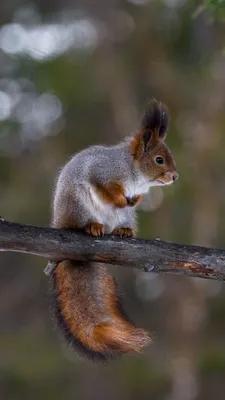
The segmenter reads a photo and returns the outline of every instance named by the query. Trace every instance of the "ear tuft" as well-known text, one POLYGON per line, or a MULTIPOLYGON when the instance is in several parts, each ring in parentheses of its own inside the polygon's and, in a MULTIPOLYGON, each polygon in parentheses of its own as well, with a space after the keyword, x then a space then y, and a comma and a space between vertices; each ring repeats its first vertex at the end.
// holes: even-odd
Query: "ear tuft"
POLYGON ((151 131, 148 130, 144 130, 143 133, 143 140, 142 138, 144 146, 144 151, 147 151, 148 144, 150 140, 152 135, 151 131))
POLYGON ((147 132, 151 132, 152 135, 155 136, 155 139, 159 139, 164 140, 166 136, 167 130, 168 129, 169 117, 167 107, 161 102, 156 101, 158 100, 152 99, 148 104, 145 111, 144 115, 142 119, 142 129, 143 133, 147 132))

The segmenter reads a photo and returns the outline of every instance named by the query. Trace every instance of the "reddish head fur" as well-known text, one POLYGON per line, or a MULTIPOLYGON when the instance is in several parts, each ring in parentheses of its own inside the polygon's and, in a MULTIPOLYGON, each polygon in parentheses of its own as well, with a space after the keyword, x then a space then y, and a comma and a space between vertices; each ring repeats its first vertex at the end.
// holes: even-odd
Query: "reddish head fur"
POLYGON ((153 182, 152 185, 168 184, 177 179, 178 175, 176 171, 176 167, 173 156, 165 142, 168 126, 168 120, 169 120, 167 108, 163 103, 159 103, 155 100, 153 100, 146 109, 144 116, 142 120, 141 129, 131 140, 129 146, 135 163, 140 170, 153 182))

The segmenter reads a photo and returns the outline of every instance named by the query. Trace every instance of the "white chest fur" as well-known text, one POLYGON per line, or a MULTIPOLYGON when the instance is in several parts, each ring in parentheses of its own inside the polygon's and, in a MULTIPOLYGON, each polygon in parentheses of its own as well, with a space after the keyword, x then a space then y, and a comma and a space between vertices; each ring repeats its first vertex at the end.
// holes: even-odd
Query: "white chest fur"
MULTIPOLYGON (((111 233, 114 228, 120 226, 130 226, 130 223, 126 209, 115 208, 114 205, 104 203, 96 192, 94 187, 89 186, 88 190, 90 197, 91 202, 89 207, 89 211, 96 220, 101 223, 105 225, 105 233, 111 233)), ((136 181, 131 179, 124 183, 126 197, 134 197, 143 194, 147 193, 152 183, 145 177, 141 174, 136 181)), ((131 211, 130 207, 127 208, 131 211)), ((133 211, 135 213, 134 208, 133 211)))
POLYGON ((148 192, 151 185, 151 182, 146 177, 142 176, 140 176, 136 181, 134 180, 128 180, 125 185, 125 193, 126 197, 132 197, 147 193, 148 192))
POLYGON ((115 208, 113 205, 104 203, 97 193, 93 187, 89 187, 89 192, 91 200, 91 204, 89 208, 90 213, 91 213, 95 220, 103 224, 105 228, 105 233, 111 233, 115 227, 122 226, 123 226, 126 221, 126 216, 127 214, 124 209, 115 208))

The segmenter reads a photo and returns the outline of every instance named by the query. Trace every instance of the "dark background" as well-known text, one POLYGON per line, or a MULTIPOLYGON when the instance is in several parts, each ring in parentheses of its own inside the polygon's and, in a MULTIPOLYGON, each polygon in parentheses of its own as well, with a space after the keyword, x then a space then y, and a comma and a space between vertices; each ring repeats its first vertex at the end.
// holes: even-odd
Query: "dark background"
MULTIPOLYGON (((158 236, 165 240, 225 248, 225 178, 225 134, 225 25, 220 17, 225 10, 204 10, 198 1, 178 0, 149 1, 145 0, 38 0, 32 3, 19 0, 1 1, 0 11, 0 213, 5 219, 32 224, 48 225, 50 220, 51 189, 58 169, 72 154, 91 144, 115 144, 126 135, 137 130, 146 100, 152 96, 165 102, 170 109, 171 123, 167 141, 175 156, 180 177, 177 183, 167 188, 156 188, 142 204, 139 214, 140 225, 139 236, 149 238, 158 236)), ((46 260, 33 256, 2 252, 0 261, 0 399, 65 399, 198 400, 225 399, 225 287, 223 283, 197 279, 139 273, 131 269, 111 268, 123 289, 126 308, 138 325, 151 331, 155 342, 139 355, 123 357, 120 361, 105 365, 92 364, 72 354, 62 347, 52 327, 47 300, 48 281, 43 272, 46 260)))

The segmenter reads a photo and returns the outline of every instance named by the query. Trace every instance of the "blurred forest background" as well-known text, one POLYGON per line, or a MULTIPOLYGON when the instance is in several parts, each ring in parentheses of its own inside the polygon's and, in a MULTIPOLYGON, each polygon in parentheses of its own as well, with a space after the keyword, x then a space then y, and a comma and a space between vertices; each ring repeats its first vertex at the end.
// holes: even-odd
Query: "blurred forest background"
MULTIPOLYGON (((165 102, 170 110, 171 120, 168 142, 175 156, 180 177, 177 183, 167 188, 156 188, 142 204, 139 211, 140 227, 139 236, 149 238, 158 236, 165 240, 225 248, 225 133, 225 6, 224 1, 206 1, 206 9, 200 1, 176 0, 38 0, 32 2, 21 0, 7 0, 0 3, 0 213, 4 218, 29 224, 48 225, 50 220, 51 191, 58 169, 72 154, 91 144, 114 144, 127 135, 137 130, 145 102, 151 96, 165 102)), ((115 400, 208 400, 225 398, 225 284, 218 282, 188 278, 139 273, 131 269, 111 268, 123 289, 126 308, 137 324, 151 331, 155 342, 140 355, 124 357, 120 361, 105 365, 92 364, 70 353, 62 347, 52 327, 47 300, 48 281, 43 272, 45 260, 37 257, 19 254, 2 253, 0 259, 0 399, 38 399, 115 400)))

